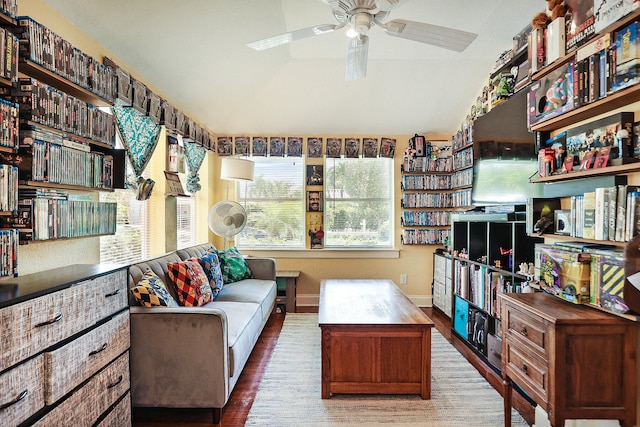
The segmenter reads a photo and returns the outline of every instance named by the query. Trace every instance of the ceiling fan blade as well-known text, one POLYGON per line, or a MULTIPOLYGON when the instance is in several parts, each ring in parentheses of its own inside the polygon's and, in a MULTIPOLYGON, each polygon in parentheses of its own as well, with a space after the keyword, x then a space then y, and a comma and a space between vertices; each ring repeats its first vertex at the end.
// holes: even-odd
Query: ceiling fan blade
POLYGON ((327 24, 324 24, 297 30, 248 43, 246 45, 255 50, 260 51, 303 39, 307 38, 332 32, 342 26, 339 25, 327 24))
POLYGON ((433 45, 454 51, 461 52, 465 50, 477 36, 477 34, 451 28, 418 22, 400 19, 396 19, 385 23, 383 27, 389 35, 433 45))
POLYGON ((350 81, 364 78, 366 74, 368 51, 368 43, 369 39, 368 36, 362 34, 351 39, 348 50, 346 67, 345 80, 350 81))
POLYGON ((389 11, 395 9, 405 3, 408 0, 376 0, 376 6, 377 6, 379 10, 385 11, 389 11))

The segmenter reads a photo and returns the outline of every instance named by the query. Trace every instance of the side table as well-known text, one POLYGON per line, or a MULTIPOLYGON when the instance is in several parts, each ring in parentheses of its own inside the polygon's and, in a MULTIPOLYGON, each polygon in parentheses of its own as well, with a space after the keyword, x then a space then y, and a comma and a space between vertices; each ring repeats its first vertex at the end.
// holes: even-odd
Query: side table
POLYGON ((296 312, 296 294, 297 280, 301 271, 289 270, 276 271, 276 278, 277 282, 281 281, 278 279, 284 279, 285 285, 284 294, 281 289, 278 289, 277 305, 281 303, 283 296, 284 298, 286 312, 296 312))

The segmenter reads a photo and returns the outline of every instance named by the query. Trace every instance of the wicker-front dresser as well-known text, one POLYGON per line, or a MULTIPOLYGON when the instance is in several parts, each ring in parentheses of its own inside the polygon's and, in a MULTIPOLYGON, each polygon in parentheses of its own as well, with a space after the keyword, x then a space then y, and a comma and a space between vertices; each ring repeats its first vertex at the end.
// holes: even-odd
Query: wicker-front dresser
POLYGON ((0 282, 0 426, 36 425, 41 426, 87 426, 96 425, 117 427, 131 425, 129 366, 130 335, 126 268, 119 266, 80 264, 24 276, 0 282))

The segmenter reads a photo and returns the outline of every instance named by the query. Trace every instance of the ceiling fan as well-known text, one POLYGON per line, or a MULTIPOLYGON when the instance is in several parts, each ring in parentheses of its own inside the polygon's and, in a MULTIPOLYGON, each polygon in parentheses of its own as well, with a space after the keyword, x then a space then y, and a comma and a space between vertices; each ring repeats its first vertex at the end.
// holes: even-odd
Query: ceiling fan
POLYGON ((338 24, 323 24, 278 35, 252 42, 246 45, 260 51, 303 39, 332 32, 348 26, 347 36, 352 37, 348 48, 346 72, 345 76, 346 80, 355 80, 365 77, 366 73, 368 50, 368 38, 366 34, 373 25, 383 28, 388 35, 420 42, 459 52, 463 52, 477 36, 477 34, 451 28, 402 19, 396 19, 384 22, 392 10, 402 5, 408 0, 320 0, 332 8, 333 14, 338 24))

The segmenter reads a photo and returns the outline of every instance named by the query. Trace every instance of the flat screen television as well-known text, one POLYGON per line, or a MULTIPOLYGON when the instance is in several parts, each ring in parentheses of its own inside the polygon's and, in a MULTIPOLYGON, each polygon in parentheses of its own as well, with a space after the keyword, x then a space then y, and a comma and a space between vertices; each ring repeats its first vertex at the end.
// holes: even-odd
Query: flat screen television
POLYGON ((538 165, 536 159, 482 159, 477 161, 474 167, 472 194, 472 202, 473 206, 510 205, 526 204, 528 198, 543 197, 543 183, 530 183, 529 179, 538 173, 538 165))

